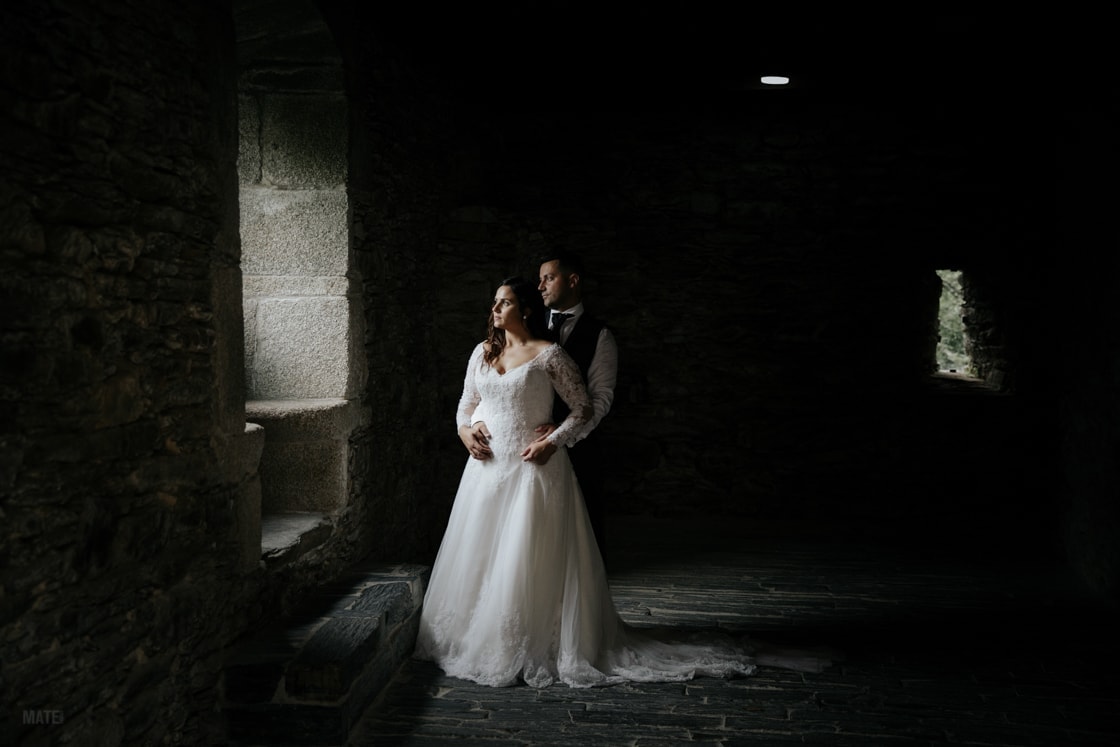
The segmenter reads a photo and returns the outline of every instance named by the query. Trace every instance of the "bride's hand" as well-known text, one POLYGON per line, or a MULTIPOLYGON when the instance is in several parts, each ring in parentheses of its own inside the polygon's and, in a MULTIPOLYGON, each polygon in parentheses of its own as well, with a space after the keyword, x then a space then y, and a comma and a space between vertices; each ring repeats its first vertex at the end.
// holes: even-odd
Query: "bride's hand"
POLYGON ((493 454, 488 444, 491 435, 483 422, 479 422, 471 426, 460 426, 459 433, 461 440, 473 458, 481 460, 489 459, 493 454))
POLYGON ((555 444, 548 440, 547 434, 533 441, 529 445, 521 454, 523 461, 536 463, 542 465, 546 464, 558 448, 555 444))

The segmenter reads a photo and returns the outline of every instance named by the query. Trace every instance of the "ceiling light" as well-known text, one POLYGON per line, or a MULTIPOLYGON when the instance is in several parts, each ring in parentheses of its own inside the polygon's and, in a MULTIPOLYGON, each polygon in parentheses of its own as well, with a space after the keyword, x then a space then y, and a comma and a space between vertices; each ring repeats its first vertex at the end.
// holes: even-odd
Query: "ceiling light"
POLYGON ((769 75, 760 77, 761 84, 770 85, 787 85, 789 82, 789 78, 785 76, 775 76, 769 75))

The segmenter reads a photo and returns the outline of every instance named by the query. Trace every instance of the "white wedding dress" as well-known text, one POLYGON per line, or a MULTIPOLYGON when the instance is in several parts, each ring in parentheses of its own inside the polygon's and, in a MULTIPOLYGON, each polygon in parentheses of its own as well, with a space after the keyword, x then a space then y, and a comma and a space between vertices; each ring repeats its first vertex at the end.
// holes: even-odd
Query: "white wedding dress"
MULTIPOLYGON (((673 638, 624 623, 616 611, 580 490, 565 448, 559 448, 545 465, 523 462, 519 454, 535 438, 534 427, 550 421, 555 389, 574 412, 554 433, 556 445, 569 445, 584 422, 580 414, 588 401, 577 365, 559 345, 550 345, 534 359, 502 374, 484 363, 481 343, 472 353, 457 414, 458 426, 483 420, 491 433, 492 459, 468 459, 423 601, 415 658, 436 662, 449 675, 489 686, 529 685, 542 688, 559 681, 574 687, 602 686, 625 681, 680 681, 699 675, 730 676, 753 674, 758 654, 728 635, 682 632, 673 638)), ((790 668, 817 670, 794 662, 790 668)))

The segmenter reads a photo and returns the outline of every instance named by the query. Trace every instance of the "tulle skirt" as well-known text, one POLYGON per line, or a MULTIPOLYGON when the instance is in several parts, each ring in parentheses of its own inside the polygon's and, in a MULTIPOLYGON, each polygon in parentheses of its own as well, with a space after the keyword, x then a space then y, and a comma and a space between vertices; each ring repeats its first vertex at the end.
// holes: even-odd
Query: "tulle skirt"
MULTIPOLYGON (((560 449, 545 466, 521 462, 518 456, 467 462, 425 595, 415 657, 436 662, 448 675, 491 686, 528 685, 541 688, 559 681, 573 687, 603 686, 626 681, 659 682, 687 680, 697 676, 743 676, 755 673, 760 654, 746 640, 720 632, 638 628, 624 623, 615 608, 580 490, 565 450, 560 449)), ((761 655, 771 663, 798 669, 819 669, 818 661, 782 660, 773 651, 761 655)))

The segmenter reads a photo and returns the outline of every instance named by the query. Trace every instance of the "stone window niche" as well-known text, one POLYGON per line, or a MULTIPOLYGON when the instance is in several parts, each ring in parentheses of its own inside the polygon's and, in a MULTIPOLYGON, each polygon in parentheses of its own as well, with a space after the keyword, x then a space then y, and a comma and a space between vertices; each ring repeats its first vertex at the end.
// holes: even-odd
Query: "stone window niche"
POLYGON ((930 349, 934 376, 944 381, 956 381, 969 388, 1008 394, 1015 391, 1016 358, 1010 331, 1006 327, 1006 310, 995 301, 1003 294, 1002 285, 1008 281, 997 273, 968 267, 936 270, 936 279, 940 294, 937 317, 930 322, 934 325, 930 349), (947 355, 942 349, 943 343, 952 350, 947 355))
POLYGON ((314 6, 305 0, 282 0, 275 2, 241 3, 237 13, 239 78, 239 163, 247 421, 264 427, 264 446, 260 466, 263 558, 267 561, 304 553, 329 535, 330 517, 350 501, 349 442, 358 420, 362 366, 361 297, 349 250, 349 208, 347 192, 347 110, 341 62, 329 32, 314 6))
POLYGON ((971 376, 975 373, 969 350, 969 340, 963 314, 964 300, 962 285, 962 273, 958 270, 936 270, 941 286, 938 317, 938 338, 936 356, 938 373, 971 376))

